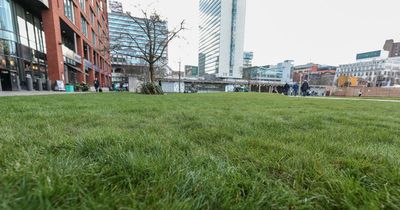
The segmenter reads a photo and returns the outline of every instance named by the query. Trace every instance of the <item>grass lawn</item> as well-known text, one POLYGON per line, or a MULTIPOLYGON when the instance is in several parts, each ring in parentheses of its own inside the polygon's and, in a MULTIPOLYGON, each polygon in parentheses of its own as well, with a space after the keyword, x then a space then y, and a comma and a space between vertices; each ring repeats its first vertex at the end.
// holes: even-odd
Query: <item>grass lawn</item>
POLYGON ((400 209, 400 104, 368 101, 316 100, 259 94, 204 94, 151 96, 111 93, 107 94, 66 95, 0 98, 0 209, 220 209, 400 209))

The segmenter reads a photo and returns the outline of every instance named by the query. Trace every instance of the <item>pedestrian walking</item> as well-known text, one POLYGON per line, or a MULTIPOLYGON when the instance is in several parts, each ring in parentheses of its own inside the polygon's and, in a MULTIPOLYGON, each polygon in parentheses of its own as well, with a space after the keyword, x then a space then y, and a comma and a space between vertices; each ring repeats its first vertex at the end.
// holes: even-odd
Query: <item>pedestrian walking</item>
POLYGON ((299 86, 296 82, 293 86, 294 96, 297 96, 298 94, 299 86))
POLYGON ((310 88, 307 80, 305 80, 302 85, 301 88, 302 94, 303 96, 307 96, 308 95, 308 91, 310 88))
POLYGON ((288 83, 287 82, 284 86, 284 94, 286 95, 290 95, 289 90, 290 92, 290 87, 288 83))
POLYGON ((94 85, 96 92, 99 92, 99 88, 100 84, 98 78, 95 78, 94 85))

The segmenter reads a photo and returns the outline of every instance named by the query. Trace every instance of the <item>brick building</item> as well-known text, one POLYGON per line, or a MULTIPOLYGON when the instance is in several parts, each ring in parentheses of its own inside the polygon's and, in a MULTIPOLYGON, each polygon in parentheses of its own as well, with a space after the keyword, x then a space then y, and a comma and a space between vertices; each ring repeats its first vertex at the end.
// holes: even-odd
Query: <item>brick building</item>
POLYGON ((307 63, 309 64, 294 66, 294 67, 292 71, 292 76, 293 82, 299 83, 300 82, 306 80, 308 80, 309 74, 312 72, 317 72, 318 70, 318 64, 311 63, 307 63))
POLYGON ((101 86, 109 86, 111 81, 111 66, 110 55, 108 49, 109 44, 107 4, 107 0, 49 0, 49 8, 42 11, 43 26, 46 37, 46 42, 48 58, 49 77, 51 81, 63 79, 66 83, 80 83, 85 82, 89 84, 93 84, 94 79, 98 78, 101 86))
POLYGON ((293 82, 299 83, 306 80, 308 81, 310 85, 318 85, 329 86, 333 85, 333 84, 335 77, 337 67, 336 66, 324 65, 323 65, 311 63, 308 64, 296 66, 293 69, 292 74, 293 82))
POLYGON ((32 77, 34 82, 34 87, 45 86, 46 80, 54 81, 59 80, 72 84, 83 83, 93 84, 94 79, 99 78, 101 86, 108 86, 111 81, 111 66, 110 55, 107 49, 109 45, 108 30, 107 0, 0 0, 0 90, 19 90, 27 87, 27 78, 32 77))

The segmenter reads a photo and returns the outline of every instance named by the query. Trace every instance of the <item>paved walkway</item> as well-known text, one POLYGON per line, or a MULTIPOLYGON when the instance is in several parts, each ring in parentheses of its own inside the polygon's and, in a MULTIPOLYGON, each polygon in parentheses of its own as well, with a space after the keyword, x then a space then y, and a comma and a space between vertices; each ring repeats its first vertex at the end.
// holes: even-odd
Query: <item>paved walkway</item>
POLYGON ((334 100, 338 100, 355 101, 368 101, 381 102, 385 102, 400 103, 400 100, 394 100, 384 99, 380 99, 362 98, 347 98, 329 97, 303 97, 301 98, 310 99, 317 99, 334 100))
POLYGON ((89 92, 80 92, 68 93, 64 92, 46 91, 0 91, 0 97, 15 96, 33 96, 50 95, 57 95, 74 94, 82 94, 91 93, 89 92))

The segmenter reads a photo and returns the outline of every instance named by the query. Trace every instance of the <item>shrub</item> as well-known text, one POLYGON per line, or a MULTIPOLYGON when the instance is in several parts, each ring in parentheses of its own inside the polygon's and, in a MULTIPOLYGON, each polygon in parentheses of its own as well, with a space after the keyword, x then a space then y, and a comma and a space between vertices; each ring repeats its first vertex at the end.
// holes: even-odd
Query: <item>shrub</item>
POLYGON ((89 87, 86 83, 82 83, 81 86, 80 85, 82 91, 85 92, 89 91, 89 87))
POLYGON ((79 83, 78 83, 76 84, 75 85, 75 91, 80 91, 81 89, 81 87, 79 83))
POLYGON ((146 83, 142 84, 141 89, 141 93, 143 94, 156 95, 160 95, 164 94, 161 87, 157 84, 153 83, 148 82, 150 83, 146 83))

